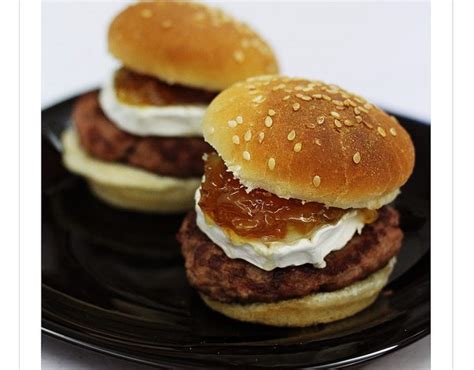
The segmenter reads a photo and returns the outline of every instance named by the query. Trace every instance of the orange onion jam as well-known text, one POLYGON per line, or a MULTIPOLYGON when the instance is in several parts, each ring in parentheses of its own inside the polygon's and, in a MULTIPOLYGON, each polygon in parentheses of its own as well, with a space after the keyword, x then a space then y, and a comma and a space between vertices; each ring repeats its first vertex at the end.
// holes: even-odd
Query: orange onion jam
MULTIPOLYGON (((259 239, 265 242, 270 242, 291 238, 291 236, 299 237, 307 235, 315 229, 325 225, 337 223, 345 214, 354 210, 329 207, 317 202, 305 202, 295 199, 284 199, 262 189, 255 189, 247 192, 245 188, 227 169, 223 161, 216 153, 208 155, 205 165, 205 181, 201 184, 199 206, 205 215, 217 225, 234 233, 238 236, 248 239, 259 239)), ((377 216, 377 211, 360 210, 364 215, 366 223, 373 222, 377 216)))
POLYGON ((193 104, 208 105, 217 94, 200 89, 190 88, 180 85, 171 85, 156 78, 134 72, 126 68, 122 68, 115 72, 114 81, 114 86, 118 100, 124 103, 134 105, 152 105, 157 106, 180 105, 189 105, 193 104))

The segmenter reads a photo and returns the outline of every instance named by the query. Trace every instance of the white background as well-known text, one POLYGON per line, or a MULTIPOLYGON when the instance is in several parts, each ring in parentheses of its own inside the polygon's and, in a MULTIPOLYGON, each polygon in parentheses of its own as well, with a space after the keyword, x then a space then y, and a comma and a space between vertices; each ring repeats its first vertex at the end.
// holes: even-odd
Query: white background
MULTIPOLYGON (((428 121, 430 116, 430 2, 397 1, 393 2, 379 1, 277 2, 273 1, 243 2, 229 1, 218 5, 251 25, 267 39, 273 47, 279 59, 282 73, 293 76, 311 77, 338 84, 347 89, 358 93, 389 109, 428 121)), ((42 105, 46 106, 72 94, 101 84, 118 64, 107 52, 106 35, 108 24, 116 13, 124 7, 124 2, 95 2, 44 2, 42 9, 42 105)))
MULTIPOLYGON (((374 102, 393 111, 428 121, 430 117, 430 6, 428 2, 363 2, 357 1, 343 2, 228 2, 219 4, 237 17, 248 22, 264 36, 274 48, 280 62, 281 70, 284 74, 316 78, 335 83, 367 97, 374 102)), ((125 5, 120 2, 45 2, 42 9, 42 107, 48 106, 68 96, 100 84, 118 64, 106 52, 106 28, 115 13, 125 5)), ((101 365, 105 367, 128 368, 126 364, 49 340, 45 340, 43 348, 43 369, 74 368, 96 368, 101 365)), ((371 368, 429 368, 429 340, 425 339, 410 347, 373 363, 371 368)))

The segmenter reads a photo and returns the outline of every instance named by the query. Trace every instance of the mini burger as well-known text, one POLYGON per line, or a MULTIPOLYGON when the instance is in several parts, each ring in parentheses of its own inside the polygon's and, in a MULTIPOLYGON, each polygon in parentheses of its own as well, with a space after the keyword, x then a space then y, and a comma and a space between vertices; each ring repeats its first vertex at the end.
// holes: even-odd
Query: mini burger
POLYGON ((237 320, 279 326, 299 327, 338 320, 355 314, 373 303, 389 278, 401 246, 403 234, 399 226, 399 213, 388 204, 395 199, 412 172, 414 164, 414 148, 410 137, 397 120, 364 99, 336 86, 306 79, 264 76, 237 83, 217 96, 210 105, 203 120, 204 138, 217 152, 206 156, 204 177, 195 197, 195 211, 187 215, 178 234, 189 282, 196 288, 206 304, 212 309, 237 320))
POLYGON ((109 51, 123 63, 99 92, 91 92, 78 99, 73 111, 74 128, 67 131, 63 137, 64 163, 71 171, 86 177, 93 193, 111 205, 134 210, 157 212, 178 212, 192 208, 195 190, 199 185, 203 170, 202 155, 212 149, 202 138, 201 121, 207 106, 219 91, 250 76, 278 72, 277 62, 271 49, 251 28, 218 10, 195 3, 162 1, 137 3, 125 9, 111 23, 108 34, 109 51))

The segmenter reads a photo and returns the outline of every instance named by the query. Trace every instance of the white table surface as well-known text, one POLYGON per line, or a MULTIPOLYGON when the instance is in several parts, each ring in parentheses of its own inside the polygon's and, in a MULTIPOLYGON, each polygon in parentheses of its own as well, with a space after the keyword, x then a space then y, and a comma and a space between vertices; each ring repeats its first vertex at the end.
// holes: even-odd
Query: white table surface
MULTIPOLYGON (((430 2, 410 2, 406 1, 384 2, 337 1, 327 2, 263 2, 226 2, 219 5, 258 30, 273 46, 279 59, 282 73, 293 76, 311 77, 334 83, 364 96, 375 103, 393 111, 426 121, 430 120, 430 2)), ((54 2, 43 2, 42 13, 42 106, 46 107, 64 98, 101 84, 119 64, 106 53, 106 29, 113 15, 124 6, 123 2, 54 2)), ((43 348, 42 363, 43 369, 144 369, 149 368, 83 349, 48 337, 43 336, 43 348)), ((428 369, 430 365, 430 349, 428 337, 406 348, 376 360, 363 367, 369 369, 428 369)))

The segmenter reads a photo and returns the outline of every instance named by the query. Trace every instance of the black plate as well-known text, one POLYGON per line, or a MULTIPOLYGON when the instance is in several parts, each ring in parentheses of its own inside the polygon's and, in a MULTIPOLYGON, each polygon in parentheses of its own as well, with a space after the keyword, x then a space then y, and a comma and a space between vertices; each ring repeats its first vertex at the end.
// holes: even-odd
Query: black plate
POLYGON ((345 366, 362 362, 400 348, 428 334, 430 329, 430 128, 425 124, 403 117, 397 117, 410 133, 416 146, 416 167, 413 175, 396 202, 402 216, 402 227, 405 233, 403 247, 390 282, 375 304, 354 317, 330 324, 300 329, 275 328, 233 321, 209 310, 187 283, 175 235, 183 216, 160 216, 121 211, 109 207, 92 197, 83 181, 67 172, 61 164, 59 134, 68 125, 73 98, 43 111, 42 175, 42 324, 44 332, 92 349, 133 360, 168 367, 199 367, 241 365, 284 367, 324 367, 345 366))

